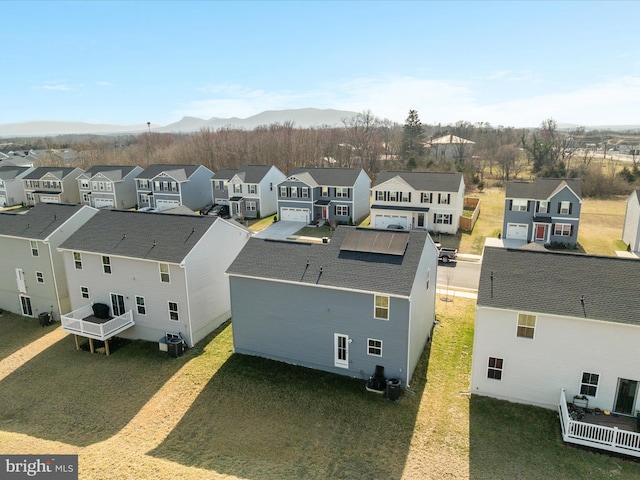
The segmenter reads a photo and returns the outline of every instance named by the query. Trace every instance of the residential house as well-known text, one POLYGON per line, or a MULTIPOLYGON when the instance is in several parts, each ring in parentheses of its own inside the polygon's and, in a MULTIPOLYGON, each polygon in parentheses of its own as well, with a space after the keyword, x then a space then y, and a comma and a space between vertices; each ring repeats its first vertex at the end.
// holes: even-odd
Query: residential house
POLYGON ((161 210, 172 208, 182 205, 186 206, 192 210, 197 211, 211 203, 210 190, 210 180, 213 175, 212 171, 202 165, 179 165, 155 164, 149 166, 136 176, 136 191, 138 208, 147 208, 161 210))
POLYGON ((233 196, 233 194, 230 195, 228 186, 230 181, 238 171, 238 169, 222 169, 217 171, 216 171, 211 179, 211 183, 213 204, 228 205, 229 203, 229 198, 233 196))
POLYGON ((459 219, 463 215, 465 183, 462 173, 456 172, 425 172, 383 171, 378 174, 375 184, 371 189, 371 204, 370 218, 371 226, 375 228, 386 228, 390 225, 398 225, 406 229, 422 229, 434 232, 455 234, 459 227, 459 219))
POLYGON ((371 180, 364 170, 359 168, 295 168, 291 174, 278 185, 278 218, 284 221, 321 222, 334 220, 339 223, 348 224, 358 223, 368 215, 369 205, 369 192, 371 180))
MULTIPOLYGON (((639 409, 640 361, 640 297, 637 292, 640 275, 640 262, 634 259, 561 253, 485 246, 477 301, 471 379, 471 393, 554 409, 560 406, 564 439, 568 442, 582 427, 567 416, 567 404, 579 399, 583 407, 610 411, 616 416, 628 416, 633 422, 639 409)), ((609 438, 610 446, 614 440, 613 429, 593 425, 582 430, 584 444, 604 449, 602 439, 609 438), (599 445, 590 442, 600 434, 599 445)), ((640 436, 634 440, 636 453, 640 452, 640 436)))
POLYGON ((61 255, 56 248, 98 211, 89 207, 78 205, 40 203, 23 213, 0 212, 0 269, 3 273, 0 277, 0 309, 36 318, 40 313, 53 313, 53 318, 58 320, 61 312, 66 312, 70 306, 65 273, 61 255))
POLYGON ((252 234, 240 224, 215 217, 195 215, 168 215, 157 213, 103 209, 59 247, 64 259, 72 307, 62 317, 62 329, 68 333, 104 341, 115 335, 125 338, 158 341, 167 334, 180 335, 191 347, 230 317, 229 284, 224 272, 252 234), (95 304, 108 305, 108 322, 96 321, 92 311, 95 304))
POLYGON ((276 212, 276 185, 286 177, 277 167, 268 165, 243 165, 235 169, 228 169, 217 172, 211 180, 211 186, 213 194, 214 204, 222 204, 229 205, 230 213, 233 218, 258 218, 271 215, 276 212))
POLYGON ((436 289, 437 250, 427 231, 396 231, 338 226, 329 243, 304 243, 252 238, 228 269, 231 297, 235 352, 263 357, 338 374, 367 379, 375 372, 377 365, 383 366, 386 378, 398 378, 404 386, 408 385, 434 324, 436 289))
POLYGON ((626 206, 625 217, 623 229, 622 240, 628 245, 630 250, 637 253, 640 253, 640 190, 634 190, 627 199, 626 206))
POLYGON ((125 209, 134 207, 137 202, 135 177, 143 171, 142 167, 134 166, 109 166, 101 165, 92 167, 80 175, 77 180, 80 194, 80 200, 82 204, 100 208, 105 207, 125 209))
POLYGON ((36 167, 23 177, 23 181, 26 205, 34 205, 38 203, 60 203, 75 204, 80 203, 80 198, 77 177, 83 173, 83 169, 70 167, 36 167))
POLYGON ((505 206, 502 232, 504 238, 546 244, 556 244, 577 245, 578 231, 582 201, 581 194, 581 183, 578 179, 539 178, 532 182, 511 181, 506 183, 505 206))
POLYGON ((10 165, 5 166, 0 166, 0 207, 10 206, 24 204, 26 200, 24 189, 23 178, 34 169, 31 167, 22 167, 10 165))
POLYGON ((453 160, 463 162, 471 155, 472 149, 475 142, 452 134, 449 134, 433 139, 429 143, 429 154, 433 159, 434 161, 449 160, 453 160))

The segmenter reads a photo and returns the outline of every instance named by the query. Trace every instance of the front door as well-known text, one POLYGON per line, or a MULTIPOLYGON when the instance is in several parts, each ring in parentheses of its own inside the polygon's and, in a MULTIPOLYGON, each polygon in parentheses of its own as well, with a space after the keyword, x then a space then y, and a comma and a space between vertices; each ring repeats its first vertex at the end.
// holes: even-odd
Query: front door
POLYGON ((638 383, 638 381, 619 378, 614 408, 614 412, 625 415, 633 415, 638 383))
POLYGON ((535 235, 535 240, 538 241, 543 241, 545 240, 545 236, 546 226, 544 225, 538 225, 536 226, 535 235))
POLYGON ((425 217, 424 213, 418 213, 418 225, 416 225, 420 228, 421 226, 423 229, 424 225, 424 221, 425 217))
POLYGON ((21 306, 22 314, 25 316, 33 316, 33 313, 31 304, 30 297, 22 295, 20 295, 21 306))
POLYGON ((111 294, 111 300, 113 315, 115 317, 125 314, 125 309, 124 296, 119 294, 111 294))

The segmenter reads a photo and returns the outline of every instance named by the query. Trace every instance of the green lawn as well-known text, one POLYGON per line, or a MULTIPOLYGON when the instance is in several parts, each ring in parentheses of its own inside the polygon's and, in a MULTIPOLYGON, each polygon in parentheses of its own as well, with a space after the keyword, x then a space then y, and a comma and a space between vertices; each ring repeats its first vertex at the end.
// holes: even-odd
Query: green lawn
MULTIPOLYGON (((170 359, 152 343, 134 342, 108 357, 75 350, 72 337, 65 337, 0 382, 0 444, 4 453, 79 453, 81 479, 127 478, 145 480, 151 475, 158 479, 316 479, 337 478, 360 479, 531 479, 640 478, 640 463, 628 459, 563 444, 556 412, 470 395, 469 390, 475 302, 461 297, 446 302, 439 295, 433 341, 425 348, 410 387, 397 402, 389 402, 381 395, 365 391, 363 379, 354 379, 233 353, 231 325, 224 325, 180 359, 170 359)), ((7 343, 17 342, 16 323, 8 323, 4 332, 7 343)))

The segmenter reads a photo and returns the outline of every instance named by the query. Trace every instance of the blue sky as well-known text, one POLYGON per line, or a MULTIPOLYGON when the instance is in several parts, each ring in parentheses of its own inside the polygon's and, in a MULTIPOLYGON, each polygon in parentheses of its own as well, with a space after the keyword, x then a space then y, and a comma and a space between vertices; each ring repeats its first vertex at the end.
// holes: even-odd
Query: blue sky
POLYGON ((640 2, 632 1, 508 1, 279 1, 151 1, 1 2, 0 48, 3 70, 0 80, 0 124, 39 120, 78 121, 94 123, 167 125, 184 117, 246 117, 268 110, 313 107, 357 111, 371 110, 374 115, 403 123, 410 109, 416 109, 423 123, 482 122, 507 126, 538 126, 545 118, 587 126, 640 124, 640 36, 634 23, 640 16, 640 2))

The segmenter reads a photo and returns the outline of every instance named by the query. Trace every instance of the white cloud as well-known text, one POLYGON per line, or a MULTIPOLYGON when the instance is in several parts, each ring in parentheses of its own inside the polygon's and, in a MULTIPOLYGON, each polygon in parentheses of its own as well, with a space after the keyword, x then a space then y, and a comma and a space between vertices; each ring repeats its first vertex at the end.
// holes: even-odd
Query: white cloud
POLYGON ((574 123, 587 126, 634 124, 640 123, 640 78, 631 76, 616 78, 575 90, 540 94, 535 92, 535 82, 527 83, 531 96, 522 97, 522 84, 518 85, 519 97, 509 93, 516 78, 536 79, 534 72, 515 72, 504 70, 490 74, 492 91, 500 91, 502 101, 487 101, 482 96, 488 78, 463 81, 410 77, 358 78, 301 91, 268 91, 235 84, 206 86, 201 89, 204 99, 193 101, 176 112, 181 115, 193 116, 207 119, 213 117, 235 117, 245 118, 263 111, 305 107, 332 108, 359 112, 369 110, 376 116, 403 123, 410 109, 416 109, 423 123, 454 123, 461 120, 476 122, 482 121, 497 125, 524 127, 534 127, 550 117, 561 123, 574 123))
POLYGON ((59 91, 73 91, 78 89, 82 85, 71 85, 58 82, 46 82, 42 85, 33 87, 36 89, 42 90, 59 91))

